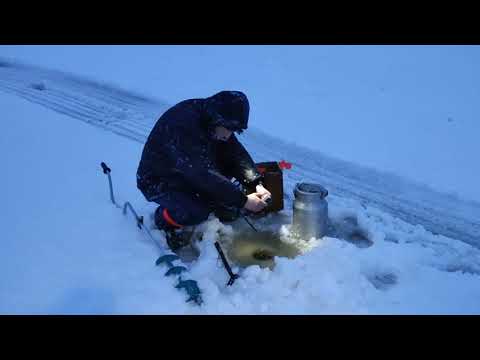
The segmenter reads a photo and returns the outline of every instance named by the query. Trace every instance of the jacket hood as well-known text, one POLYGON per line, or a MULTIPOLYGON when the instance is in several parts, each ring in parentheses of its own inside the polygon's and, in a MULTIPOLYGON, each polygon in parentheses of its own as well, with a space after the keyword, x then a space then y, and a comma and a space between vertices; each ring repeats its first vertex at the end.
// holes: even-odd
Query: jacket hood
POLYGON ((222 126, 232 131, 240 132, 247 129, 248 125, 249 111, 249 103, 245 94, 239 91, 222 91, 208 98, 206 98, 204 108, 209 120, 209 126, 222 126))

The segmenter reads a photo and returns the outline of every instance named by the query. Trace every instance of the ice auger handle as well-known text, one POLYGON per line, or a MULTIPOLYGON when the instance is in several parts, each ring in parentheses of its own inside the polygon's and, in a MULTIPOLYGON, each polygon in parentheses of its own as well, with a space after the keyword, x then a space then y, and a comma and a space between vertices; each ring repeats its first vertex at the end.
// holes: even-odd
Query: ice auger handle
POLYGON ((230 277, 229 282, 228 280, 227 286, 232 286, 235 281, 235 280, 239 278, 239 275, 233 273, 229 264, 218 241, 217 240, 214 244, 216 249, 218 252, 220 256, 224 266, 230 277))
POLYGON ((103 170, 104 174, 107 174, 111 172, 111 169, 103 162, 102 161, 101 166, 103 170))

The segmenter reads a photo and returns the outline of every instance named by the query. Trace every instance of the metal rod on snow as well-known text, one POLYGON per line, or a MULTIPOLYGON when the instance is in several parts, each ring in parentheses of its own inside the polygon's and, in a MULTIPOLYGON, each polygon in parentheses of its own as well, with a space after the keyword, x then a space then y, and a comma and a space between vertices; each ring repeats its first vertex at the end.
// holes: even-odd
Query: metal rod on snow
POLYGON ((114 197, 113 188, 110 172, 111 172, 111 169, 103 162, 102 161, 101 166, 102 167, 104 174, 108 175, 110 193, 110 197, 113 204, 120 208, 122 208, 116 202, 114 197))
POLYGON ((144 217, 137 214, 130 202, 125 202, 123 209, 123 214, 126 215, 127 211, 127 207, 132 212, 137 222, 137 226, 142 230, 143 228, 150 238, 157 246, 160 250, 163 250, 161 245, 157 242, 150 232, 148 228, 148 227, 145 226, 144 221, 144 217))
POLYGON ((218 242, 214 242, 216 243, 214 244, 220 256, 225 268, 227 271, 230 277, 229 282, 228 280, 227 286, 231 286, 238 277, 239 279, 239 275, 233 273, 229 264, 228 263, 220 245, 218 242))
MULTIPOLYGON (((144 229, 153 242, 162 250, 161 246, 154 238, 146 226, 144 226, 143 216, 139 216, 134 209, 130 202, 126 202, 123 207, 123 213, 125 216, 127 212, 127 207, 132 212, 137 222, 137 225, 141 230, 144 229)), ((118 208, 122 208, 121 206, 117 204, 114 197, 113 188, 111 177, 110 172, 111 174, 111 170, 103 161, 101 164, 104 174, 108 175, 110 193, 110 197, 113 204, 118 208)))
POLYGON ((125 202, 123 209, 123 213, 125 216, 127 212, 127 208, 129 208, 137 221, 137 225, 141 230, 143 223, 143 215, 142 217, 138 216, 138 215, 131 204, 129 203, 131 202, 125 202))

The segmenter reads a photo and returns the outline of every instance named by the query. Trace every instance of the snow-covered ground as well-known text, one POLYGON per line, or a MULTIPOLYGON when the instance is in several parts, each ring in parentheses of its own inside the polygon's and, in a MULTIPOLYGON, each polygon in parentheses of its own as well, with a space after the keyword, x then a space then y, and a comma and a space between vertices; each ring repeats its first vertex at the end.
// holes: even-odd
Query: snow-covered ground
MULTIPOLYGON (((94 83, 89 94, 84 83, 74 81, 67 85, 47 76, 40 85, 38 79, 1 78, 0 107, 2 111, 2 130, 0 134, 0 147, 3 171, 0 183, 4 205, 0 220, 2 239, 0 247, 0 314, 134 313, 203 314, 249 314, 414 313, 480 314, 480 249, 457 239, 433 234, 420 225, 412 225, 399 208, 404 203, 404 212, 413 211, 417 219, 433 213, 430 222, 439 229, 444 220, 456 227, 453 233, 470 235, 473 245, 478 227, 478 205, 438 194, 401 180, 387 181, 376 172, 372 172, 307 151, 264 136, 258 131, 247 132, 241 139, 252 151, 257 161, 286 159, 294 163, 293 169, 285 172, 286 207, 282 215, 256 222, 259 228, 268 228, 268 222, 288 234, 293 185, 302 179, 321 182, 330 189, 329 204, 331 221, 353 223, 372 242, 370 247, 360 247, 341 237, 326 237, 317 241, 300 243, 305 253, 293 259, 277 258, 274 270, 252 266, 244 269, 234 286, 226 288, 227 274, 219 265, 213 243, 221 234, 233 231, 212 217, 204 226, 205 232, 200 258, 190 265, 189 275, 198 282, 205 303, 200 307, 185 302, 185 293, 174 289, 175 280, 163 276, 166 269, 154 265, 159 250, 136 227, 133 219, 114 207, 109 200, 107 180, 99 165, 104 160, 111 168, 118 203, 129 200, 151 227, 148 216, 156 207, 146 202, 135 186, 135 174, 142 148, 142 138, 164 105, 108 90, 94 83), (389 188, 402 188, 404 198, 386 197, 389 188), (80 121, 89 118, 96 127, 80 121), (106 106, 103 116, 97 109, 106 106), (99 131, 100 125, 111 131, 99 131), (372 190, 382 184, 375 194, 372 190), (112 114, 112 107, 120 112, 112 114)), ((160 232, 152 230, 154 236, 163 244, 165 240, 160 232)))

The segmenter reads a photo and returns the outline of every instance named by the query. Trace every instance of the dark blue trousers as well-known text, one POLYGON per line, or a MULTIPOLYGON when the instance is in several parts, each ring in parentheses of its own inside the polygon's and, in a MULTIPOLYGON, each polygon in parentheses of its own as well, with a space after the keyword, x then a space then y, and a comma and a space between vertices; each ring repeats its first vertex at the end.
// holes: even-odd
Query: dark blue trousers
POLYGON ((156 211, 155 216, 155 220, 156 224, 159 229, 166 229, 174 227, 168 220, 170 219, 179 225, 186 226, 195 225, 207 220, 208 216, 215 208, 211 202, 205 200, 194 194, 177 191, 170 191, 159 194, 154 200, 159 206, 156 211), (164 211, 166 208, 169 219, 165 217, 164 211))

